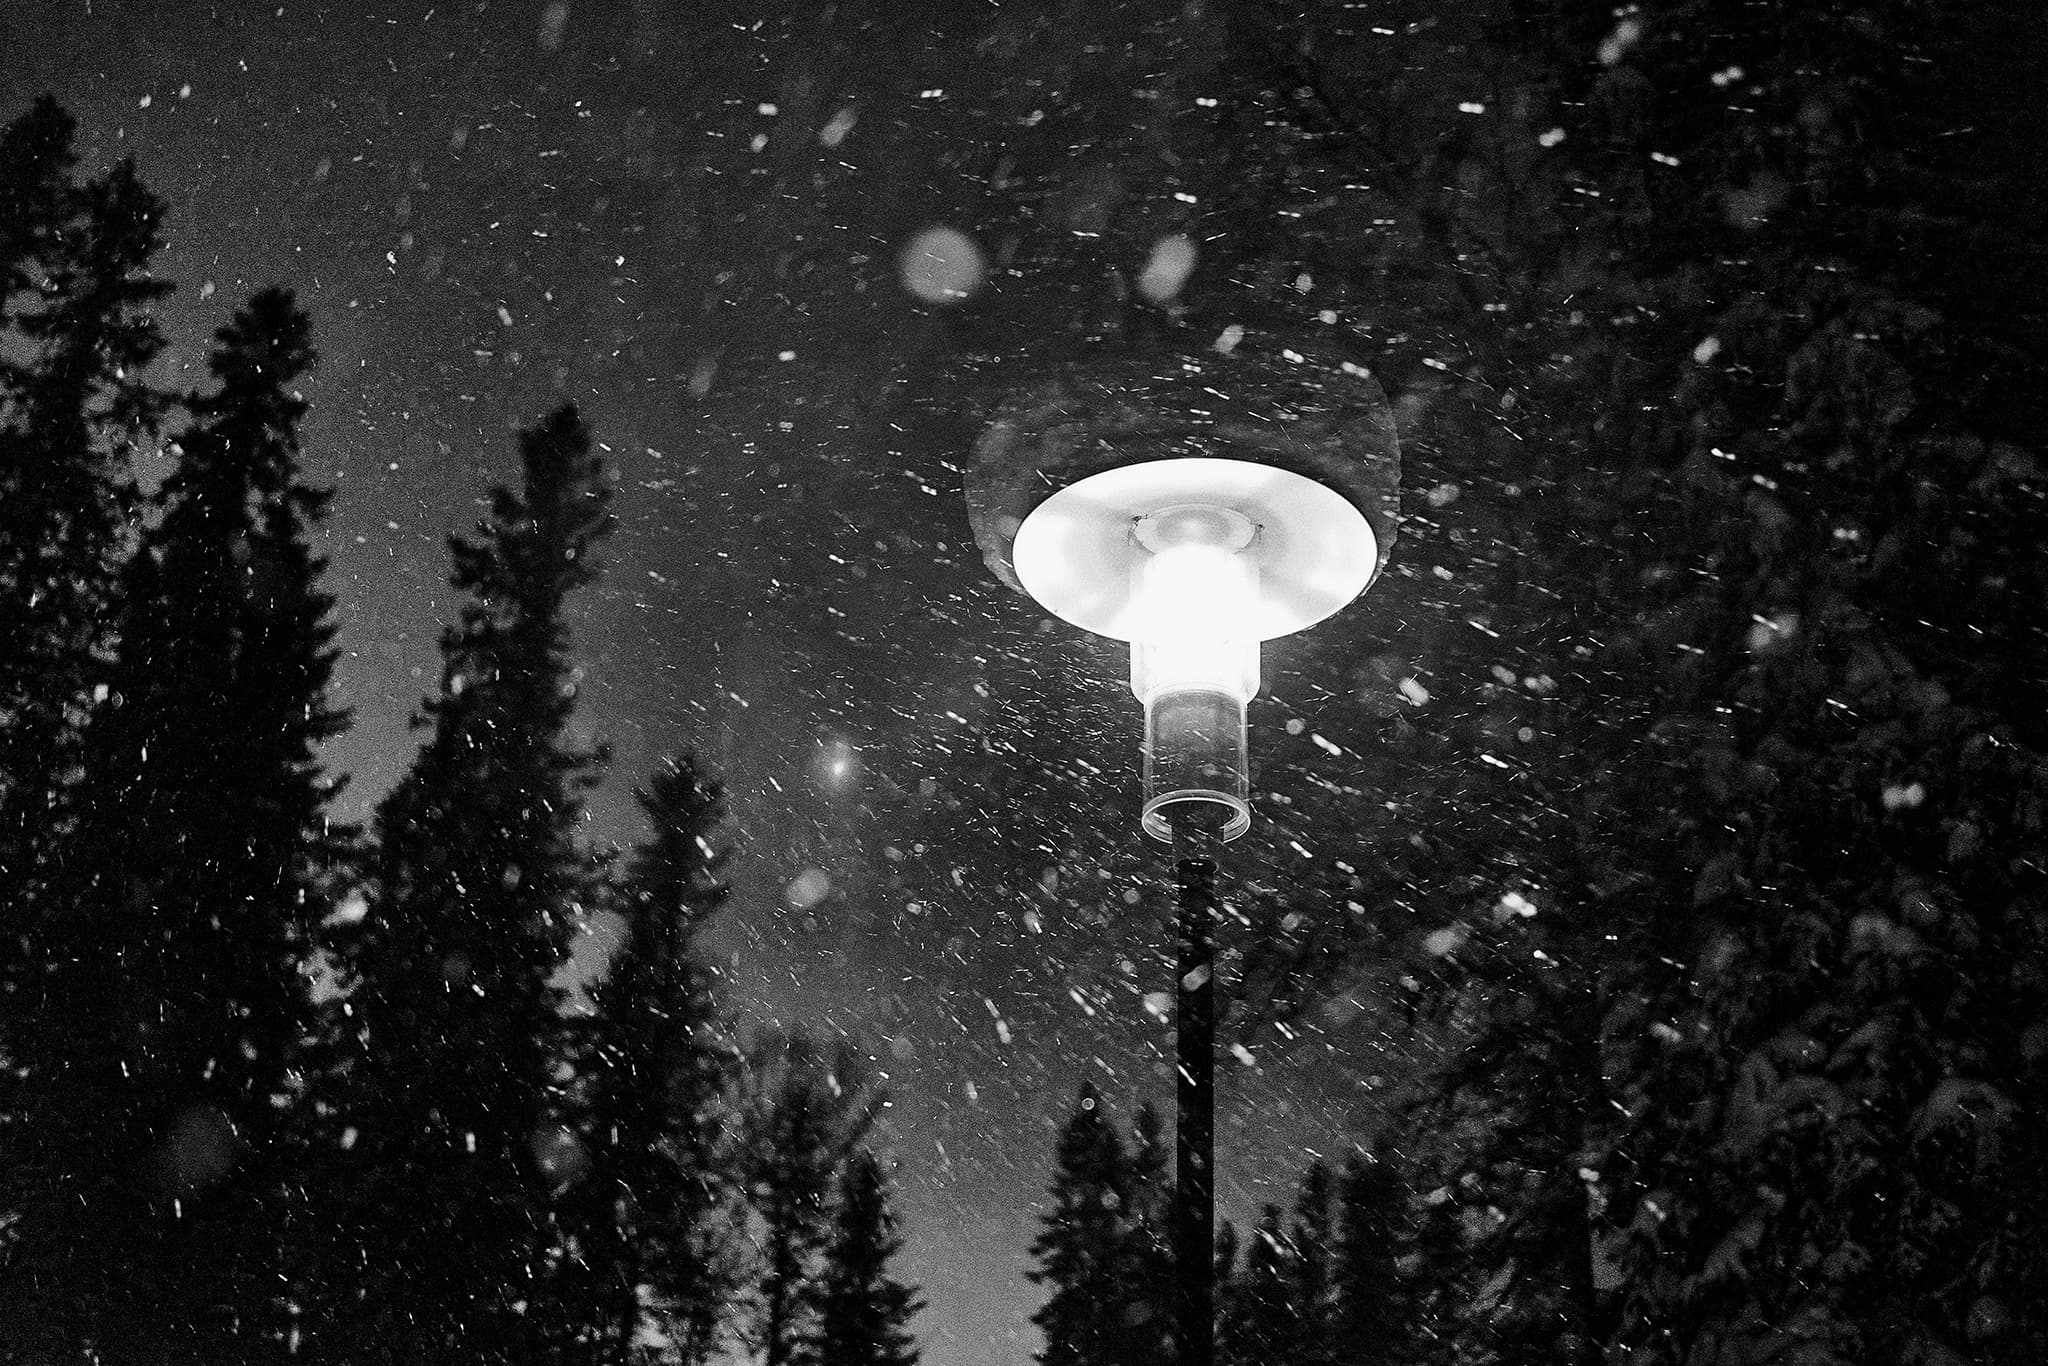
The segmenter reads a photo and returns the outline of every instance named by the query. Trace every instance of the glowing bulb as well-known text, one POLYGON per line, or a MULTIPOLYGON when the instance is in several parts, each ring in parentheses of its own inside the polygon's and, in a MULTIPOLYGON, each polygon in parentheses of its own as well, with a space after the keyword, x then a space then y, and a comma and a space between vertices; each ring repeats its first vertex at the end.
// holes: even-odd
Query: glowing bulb
POLYGON ((1257 564, 1244 552, 1257 532, 1246 517, 1227 509, 1203 506, 1165 508, 1138 521, 1132 533, 1149 552, 1134 564, 1131 688, 1145 709, 1143 826, 1155 838, 1172 839, 1172 821, 1183 818, 1212 826, 1228 840, 1250 824, 1246 705, 1259 687, 1259 639, 1255 624, 1259 588, 1257 564))

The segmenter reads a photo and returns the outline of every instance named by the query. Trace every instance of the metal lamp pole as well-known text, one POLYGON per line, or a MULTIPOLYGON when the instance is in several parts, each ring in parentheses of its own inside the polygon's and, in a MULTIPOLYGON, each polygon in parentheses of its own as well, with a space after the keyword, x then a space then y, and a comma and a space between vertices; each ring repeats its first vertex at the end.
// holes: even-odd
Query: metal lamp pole
POLYGON ((1178 928, 1177 999, 1176 1177, 1173 1244, 1177 1272, 1176 1315, 1178 1366, 1212 1366, 1214 1354, 1214 1248, 1213 1089, 1214 1045, 1213 960, 1217 842, 1212 832, 1177 829, 1174 842, 1178 928))
POLYGON ((1182 356, 1072 369, 1006 409, 980 439, 964 487, 977 542, 995 575, 1076 627, 1131 643, 1130 687, 1144 709, 1142 829, 1173 848, 1177 888, 1175 1306, 1178 1366, 1211 1366, 1214 1358, 1214 945, 1218 851, 1251 825, 1246 707, 1259 688, 1260 642, 1300 631, 1340 610, 1364 591, 1383 564, 1398 522, 1399 455, 1393 419, 1378 385, 1357 364, 1281 346, 1269 353, 1182 356))

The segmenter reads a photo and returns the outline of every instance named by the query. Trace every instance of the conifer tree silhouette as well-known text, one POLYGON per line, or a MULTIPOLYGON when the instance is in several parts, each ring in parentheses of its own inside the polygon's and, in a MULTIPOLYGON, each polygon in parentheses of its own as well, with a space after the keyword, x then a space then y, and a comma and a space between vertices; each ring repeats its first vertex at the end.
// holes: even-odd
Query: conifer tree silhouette
POLYGON ((915 1366, 920 1357, 909 1324, 923 1306, 914 1289, 891 1276, 890 1263, 903 1246, 890 1205, 887 1180, 876 1157, 863 1147, 850 1157, 840 1175, 833 1223, 815 1288, 816 1322, 807 1356, 814 1366, 915 1366))
POLYGON ((576 690, 569 650, 571 595, 597 576, 596 547, 610 525, 609 487, 577 410, 565 404, 519 436, 520 482, 496 488, 476 535, 452 539, 453 583, 465 596, 458 620, 442 634, 443 682, 420 721, 430 734, 413 767, 376 809, 369 913, 346 952, 356 1044, 343 1104, 352 1133, 340 1194, 347 1224, 329 1280, 351 1291, 336 1309, 340 1341, 360 1360, 412 1362, 460 1353, 465 1360, 511 1361, 523 1350, 522 1311, 536 1293, 552 1238, 544 1198, 554 1178, 542 1168, 559 1119, 552 1070, 563 1049, 557 974, 594 886, 595 867, 575 838, 584 794, 603 759, 568 740, 576 690))

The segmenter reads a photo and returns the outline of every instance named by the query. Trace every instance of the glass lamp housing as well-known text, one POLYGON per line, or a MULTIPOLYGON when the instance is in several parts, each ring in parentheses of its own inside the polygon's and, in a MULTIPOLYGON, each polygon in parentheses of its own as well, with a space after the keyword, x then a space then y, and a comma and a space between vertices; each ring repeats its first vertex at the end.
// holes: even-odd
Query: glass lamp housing
POLYGON ((1090 631, 1132 643, 1131 688, 1144 709, 1145 832, 1169 841, 1179 820, 1235 838, 1250 827, 1246 705, 1259 688, 1259 642, 1302 629, 1334 613, 1362 592, 1377 566, 1377 539, 1362 512, 1329 487, 1295 472, 1250 462, 1208 457, 1185 457, 1116 467, 1061 488, 1024 517, 1011 548, 1016 573, 1025 590, 1055 615, 1090 631))
POLYGON ((1247 551, 1257 531, 1240 512, 1208 505, 1190 505, 1158 511, 1136 521, 1131 532, 1143 551, 1132 563, 1135 636, 1131 642, 1131 688, 1144 710, 1143 766, 1144 786, 1143 827, 1156 838, 1171 839, 1174 816, 1201 818, 1230 840, 1249 828, 1249 761, 1245 708, 1259 687, 1259 644, 1254 625, 1259 569, 1247 551), (1201 811, 1189 803, 1219 808, 1201 811))

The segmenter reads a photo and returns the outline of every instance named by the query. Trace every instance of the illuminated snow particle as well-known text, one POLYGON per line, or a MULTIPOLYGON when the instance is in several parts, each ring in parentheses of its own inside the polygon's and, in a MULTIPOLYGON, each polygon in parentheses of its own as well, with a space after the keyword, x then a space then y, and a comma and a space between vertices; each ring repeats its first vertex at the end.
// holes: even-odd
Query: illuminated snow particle
POLYGON ((1754 616, 1746 637, 1747 648, 1753 653, 1762 653, 1786 644, 1797 634, 1800 624, 1800 614, 1790 611, 1783 611, 1767 616, 1754 616))
POLYGON ((145 109, 150 108, 153 103, 153 95, 146 94, 139 99, 138 107, 145 109))
POLYGON ((1231 1044, 1230 1051, 1237 1062, 1246 1067, 1256 1066, 1254 1057, 1245 1045, 1240 1042, 1231 1044))
POLYGON ((793 908, 799 910, 811 909, 824 900, 832 890, 831 879, 820 869, 812 867, 803 870, 785 886, 784 895, 786 902, 793 908))
POLYGON ((1465 933, 1460 927, 1448 926, 1432 931, 1424 940, 1424 949, 1433 956, 1441 957, 1450 956, 1464 943, 1465 933))
POLYGON ((1483 114, 1486 108, 1484 102, 1464 101, 1458 105, 1459 112, 1472 115, 1483 114))
POLYGON ((1917 780, 1908 784, 1891 784, 1882 789, 1881 799, 1886 810, 1915 809, 1922 805, 1927 795, 1924 785, 1917 780))
POLYGON ((1705 365, 1721 352, 1722 344, 1718 337, 1710 335, 1699 342, 1692 351, 1694 362, 1705 365))
POLYGON ((1444 482, 1432 487, 1424 497, 1431 507, 1444 507, 1456 502, 1462 493, 1461 487, 1455 482, 1444 482))
POLYGON ((923 228, 909 239, 898 258, 899 275, 905 289, 920 301, 936 304, 953 304, 969 298, 980 286, 987 272, 983 254, 975 242, 960 230, 944 226, 923 228))
POLYGON ((836 111, 819 131, 819 142, 827 148, 837 148, 853 129, 857 121, 857 114, 852 108, 846 107, 836 111))
POLYGON ((1310 737, 1313 743, 1332 756, 1342 756, 1345 752, 1342 747, 1318 733, 1312 733, 1310 737))
POLYGON ((1561 127, 1552 127, 1539 135, 1538 140, 1540 146, 1547 148, 1554 147, 1562 143, 1566 138, 1565 130, 1561 127))
POLYGON ((771 102, 762 102, 757 105, 757 113, 764 117, 775 117, 780 113, 777 105, 771 102))
POLYGON ((330 927, 341 927, 360 923, 368 916, 368 902, 361 890, 354 890, 342 899, 322 923, 330 927))
POLYGON ((786 363, 795 361, 797 358, 797 353, 793 350, 784 350, 779 352, 777 357, 778 361, 786 363))
POLYGON ((555 51, 561 47, 571 15, 571 6, 567 0, 550 0, 543 10, 537 37, 538 44, 546 51, 555 51))
POLYGON ((1671 167, 1676 167, 1680 165, 1680 159, 1670 154, 1662 152, 1651 152, 1650 159, 1659 164, 1671 167))
POLYGON ((1426 687, 1411 675, 1402 679, 1397 686, 1403 697, 1410 705, 1418 707, 1426 705, 1430 701, 1432 696, 1426 687))
POLYGON ((1534 917, 1537 913, 1537 906, 1519 891, 1512 889, 1502 895, 1499 904, 1502 910, 1524 918, 1534 917))
POLYGON ((1145 994, 1142 1001, 1143 1007, 1148 1014, 1163 1021, 1169 1016, 1173 1006, 1173 998, 1170 993, 1162 991, 1153 991, 1145 994))
POLYGON ((1611 66, 1619 62, 1642 37, 1644 26, 1639 18, 1630 17, 1622 19, 1598 47, 1598 58, 1602 65, 1611 66))
POLYGON ((1245 334, 1245 327, 1235 322, 1224 327, 1211 345, 1211 349, 1221 354, 1230 354, 1242 340, 1245 334))
POLYGON ((1723 70, 1713 73, 1710 79, 1717 88, 1724 88, 1744 79, 1746 73, 1741 66, 1732 64, 1723 70))
POLYGON ((1136 286, 1140 294, 1153 304, 1165 304, 1176 297, 1194 269, 1199 257, 1194 241, 1186 235, 1176 233, 1161 238, 1153 247, 1148 259, 1138 276, 1136 286))

